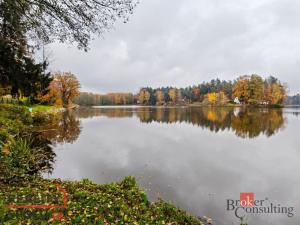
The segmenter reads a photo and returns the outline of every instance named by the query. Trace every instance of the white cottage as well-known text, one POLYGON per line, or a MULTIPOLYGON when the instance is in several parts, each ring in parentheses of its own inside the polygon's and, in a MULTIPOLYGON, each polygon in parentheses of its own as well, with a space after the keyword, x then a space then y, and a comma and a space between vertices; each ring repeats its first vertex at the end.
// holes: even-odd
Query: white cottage
POLYGON ((234 102, 234 103, 239 104, 240 104, 239 98, 237 97, 235 97, 234 102))

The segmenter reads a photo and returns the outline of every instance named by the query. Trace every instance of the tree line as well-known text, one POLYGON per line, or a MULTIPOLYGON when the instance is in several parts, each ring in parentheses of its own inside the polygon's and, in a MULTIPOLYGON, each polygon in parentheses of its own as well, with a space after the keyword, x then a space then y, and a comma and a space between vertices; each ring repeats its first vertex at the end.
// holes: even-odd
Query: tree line
POLYGON ((242 76, 232 81, 231 80, 227 81, 226 80, 214 79, 209 82, 204 82, 198 85, 190 86, 184 88, 168 87, 153 88, 149 87, 140 88, 139 92, 135 94, 131 93, 120 93, 98 94, 89 93, 85 92, 81 93, 76 97, 75 102, 80 105, 129 105, 133 104, 148 105, 175 105, 199 103, 199 104, 212 105, 225 105, 229 103, 247 104, 256 105, 279 105, 283 103, 286 98, 287 92, 287 86, 276 78, 272 76, 265 78, 255 74, 242 76))
POLYGON ((75 97, 74 102, 76 104, 84 106, 104 105, 131 105, 136 104, 136 100, 134 95, 131 93, 115 93, 101 94, 97 94, 85 92, 81 92, 78 96, 75 97))
POLYGON ((286 98, 285 103, 287 105, 300 105, 300 94, 295 94, 297 95, 289 96, 286 98))

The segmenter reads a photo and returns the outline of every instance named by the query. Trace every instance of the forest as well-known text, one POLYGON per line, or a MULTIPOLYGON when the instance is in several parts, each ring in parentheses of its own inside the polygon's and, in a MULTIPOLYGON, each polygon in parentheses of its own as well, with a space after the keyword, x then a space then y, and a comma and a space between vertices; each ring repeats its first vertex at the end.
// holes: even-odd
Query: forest
POLYGON ((96 105, 130 105, 134 104, 145 105, 182 105, 191 104, 214 105, 239 104, 256 105, 279 105, 283 104, 287 96, 287 85, 276 78, 272 76, 265 78, 255 74, 251 75, 245 75, 231 81, 216 79, 196 85, 182 88, 170 87, 159 87, 161 88, 141 87, 138 93, 119 93, 97 94, 85 92, 81 92, 74 100, 74 103, 87 106, 96 105))

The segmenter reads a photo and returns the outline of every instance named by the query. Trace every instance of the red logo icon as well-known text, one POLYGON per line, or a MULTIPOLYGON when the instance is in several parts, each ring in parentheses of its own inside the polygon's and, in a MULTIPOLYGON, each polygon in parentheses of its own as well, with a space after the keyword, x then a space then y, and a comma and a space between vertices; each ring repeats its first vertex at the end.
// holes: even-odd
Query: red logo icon
POLYGON ((243 207, 253 207, 254 205, 254 193, 240 193, 240 205, 243 207))
POLYGON ((60 221, 64 219, 64 214, 61 212, 55 212, 57 213, 53 213, 52 216, 53 220, 55 221, 56 220, 60 221))

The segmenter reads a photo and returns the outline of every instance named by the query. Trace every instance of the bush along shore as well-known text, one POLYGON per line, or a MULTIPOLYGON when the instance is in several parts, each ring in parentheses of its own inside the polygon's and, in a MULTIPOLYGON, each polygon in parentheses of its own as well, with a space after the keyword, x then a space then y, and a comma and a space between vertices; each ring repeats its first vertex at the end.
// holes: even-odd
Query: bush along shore
POLYGON ((191 224, 199 225, 203 224, 200 220, 175 206, 162 200, 155 202, 150 202, 145 192, 139 188, 133 177, 126 177, 122 182, 102 185, 96 184, 86 179, 79 181, 68 181, 45 179, 41 177, 41 172, 51 172, 55 156, 51 148, 51 140, 46 140, 39 132, 39 127, 44 123, 51 123, 56 114, 37 111, 31 114, 26 107, 11 105, 0 105, 0 224, 150 224, 171 224, 191 224))

